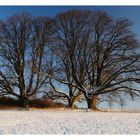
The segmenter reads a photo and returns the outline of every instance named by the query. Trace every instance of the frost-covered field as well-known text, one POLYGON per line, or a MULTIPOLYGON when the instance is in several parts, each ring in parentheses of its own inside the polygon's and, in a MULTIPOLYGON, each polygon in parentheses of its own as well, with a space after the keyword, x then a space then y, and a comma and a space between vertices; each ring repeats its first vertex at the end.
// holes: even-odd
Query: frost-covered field
POLYGON ((22 111, 18 111, 10 110, 12 111, 5 110, 4 111, 0 111, 0 134, 140 134, 140 113, 116 113, 94 112, 89 112, 77 110, 78 111, 62 110, 40 110, 22 111))

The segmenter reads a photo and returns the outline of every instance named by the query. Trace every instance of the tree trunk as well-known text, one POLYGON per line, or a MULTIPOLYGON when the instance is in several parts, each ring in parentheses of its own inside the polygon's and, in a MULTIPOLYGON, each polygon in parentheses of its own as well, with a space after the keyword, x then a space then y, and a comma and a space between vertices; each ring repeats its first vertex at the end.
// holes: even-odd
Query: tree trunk
POLYGON ((68 106, 71 108, 74 108, 75 107, 74 104, 77 100, 78 102, 78 100, 81 95, 81 94, 82 93, 78 94, 77 95, 70 98, 69 98, 68 102, 68 106))
POLYGON ((20 100, 21 100, 21 104, 22 108, 26 109, 24 110, 29 110, 29 101, 27 97, 21 97, 20 100))
POLYGON ((91 99, 87 98, 87 103, 88 109, 91 109, 95 111, 99 110, 96 105, 97 105, 98 97, 97 96, 93 96, 91 99))
POLYGON ((88 109, 92 109, 91 100, 90 99, 86 99, 87 101, 87 107, 88 109))
POLYGON ((68 99, 68 107, 70 108, 74 108, 74 101, 72 99, 68 99))

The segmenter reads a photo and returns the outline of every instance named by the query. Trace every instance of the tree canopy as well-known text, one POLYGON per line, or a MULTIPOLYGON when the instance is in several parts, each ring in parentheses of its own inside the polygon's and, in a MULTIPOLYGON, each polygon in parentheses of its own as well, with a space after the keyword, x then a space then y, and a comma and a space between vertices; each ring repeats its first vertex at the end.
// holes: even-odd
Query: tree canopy
POLYGON ((47 17, 34 17, 28 13, 19 13, 10 17, 5 21, 0 21, 0 96, 12 95, 17 97, 22 101, 24 106, 28 105, 28 101, 32 96, 44 93, 46 97, 55 100, 67 101, 67 107, 73 107, 75 102, 78 101, 82 102, 84 100, 87 102, 88 108, 97 109, 96 105, 98 101, 100 102, 102 98, 105 98, 112 102, 119 98, 120 104, 123 106, 125 98, 128 94, 132 98, 140 96, 140 88, 138 87, 140 82, 140 66, 139 43, 131 28, 132 22, 125 18, 115 19, 113 18, 105 12, 101 11, 75 10, 60 13, 55 17, 51 18, 47 17), (64 87, 59 89, 59 83, 64 87), (124 94, 123 99, 119 94, 124 94))

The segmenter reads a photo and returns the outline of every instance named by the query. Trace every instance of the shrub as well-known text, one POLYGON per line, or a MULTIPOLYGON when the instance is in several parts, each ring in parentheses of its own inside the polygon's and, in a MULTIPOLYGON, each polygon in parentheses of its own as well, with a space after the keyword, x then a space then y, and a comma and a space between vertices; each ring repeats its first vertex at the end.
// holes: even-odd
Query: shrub
MULTIPOLYGON (((56 103, 52 101, 54 100, 46 99, 32 99, 34 100, 29 100, 29 106, 32 107, 39 108, 54 107, 65 107, 65 105, 61 103, 56 103)), ((8 96, 6 98, 6 96, 4 97, 0 97, 0 107, 21 107, 22 105, 21 101, 18 99, 8 96)))

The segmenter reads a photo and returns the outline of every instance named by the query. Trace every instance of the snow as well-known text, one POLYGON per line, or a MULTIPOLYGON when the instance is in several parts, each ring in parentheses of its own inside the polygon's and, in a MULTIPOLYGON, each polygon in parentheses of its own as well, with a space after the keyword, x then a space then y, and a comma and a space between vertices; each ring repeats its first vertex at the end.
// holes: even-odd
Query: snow
POLYGON ((119 113, 99 112, 86 111, 78 110, 32 110, 28 111, 8 110, 1 110, 0 113, 0 134, 140 134, 140 113, 119 113))

